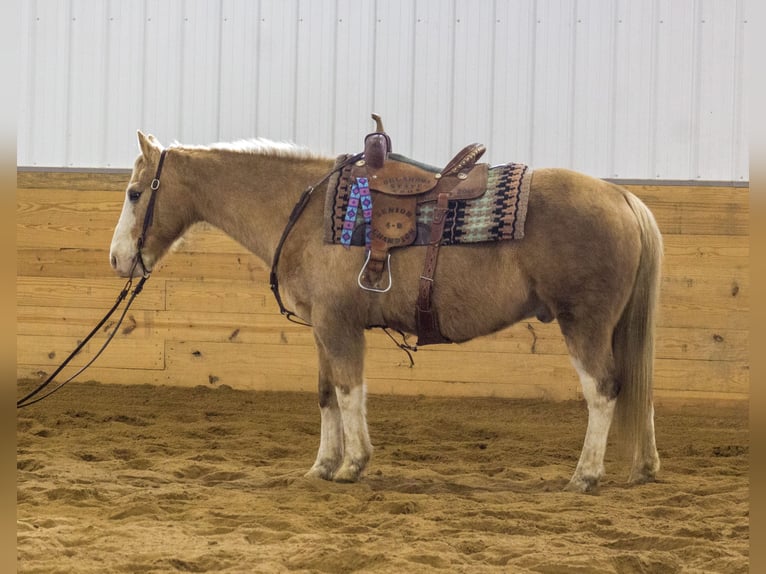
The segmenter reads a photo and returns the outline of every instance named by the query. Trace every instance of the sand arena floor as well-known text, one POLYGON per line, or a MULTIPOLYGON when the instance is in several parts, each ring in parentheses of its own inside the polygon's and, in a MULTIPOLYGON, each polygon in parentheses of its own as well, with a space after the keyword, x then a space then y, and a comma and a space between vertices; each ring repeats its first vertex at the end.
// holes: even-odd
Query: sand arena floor
POLYGON ((628 467, 612 447, 608 452, 607 474, 599 496, 561 493, 576 464, 586 426, 585 404, 489 399, 449 399, 370 396, 367 408, 375 453, 363 481, 351 485, 304 479, 318 447, 319 414, 313 394, 248 392, 227 389, 71 384, 54 396, 17 414, 17 533, 18 573, 42 573, 309 572, 313 573, 556 572, 747 572, 749 567, 749 442, 747 405, 658 406, 656 425, 663 466, 659 482, 634 488, 625 484, 628 467))

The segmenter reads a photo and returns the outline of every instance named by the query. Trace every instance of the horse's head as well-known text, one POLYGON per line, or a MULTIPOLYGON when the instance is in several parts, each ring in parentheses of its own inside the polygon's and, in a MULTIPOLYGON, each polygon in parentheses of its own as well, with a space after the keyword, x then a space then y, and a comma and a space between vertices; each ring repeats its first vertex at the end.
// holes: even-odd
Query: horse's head
POLYGON ((156 263, 183 231, 185 224, 180 221, 181 212, 172 208, 172 190, 175 178, 167 170, 163 172, 160 164, 164 165, 164 157, 167 153, 153 135, 145 135, 139 131, 138 138, 141 154, 136 160, 127 189, 122 211, 114 232, 110 250, 110 262, 113 269, 121 276, 148 274, 156 263))

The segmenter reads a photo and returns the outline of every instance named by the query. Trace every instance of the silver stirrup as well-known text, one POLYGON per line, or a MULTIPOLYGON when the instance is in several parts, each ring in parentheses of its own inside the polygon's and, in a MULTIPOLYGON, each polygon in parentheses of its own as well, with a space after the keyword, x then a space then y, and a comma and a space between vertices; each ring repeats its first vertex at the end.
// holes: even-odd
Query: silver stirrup
POLYGON ((363 285, 361 279, 369 263, 371 255, 371 251, 368 251, 364 265, 362 267, 357 279, 358 284, 360 288, 366 291, 378 293, 386 293, 391 289, 392 283, 392 278, 390 264, 391 253, 387 254, 386 268, 388 273, 388 285, 383 289, 379 289, 363 285))

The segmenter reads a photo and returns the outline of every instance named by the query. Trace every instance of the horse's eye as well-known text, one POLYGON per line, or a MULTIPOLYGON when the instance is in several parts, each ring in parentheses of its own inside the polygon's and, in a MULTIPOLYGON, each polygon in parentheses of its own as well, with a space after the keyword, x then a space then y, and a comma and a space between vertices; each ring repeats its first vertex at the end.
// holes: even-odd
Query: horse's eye
POLYGON ((128 199, 132 202, 134 203, 138 201, 141 195, 141 191, 137 190, 129 190, 128 193, 128 199))

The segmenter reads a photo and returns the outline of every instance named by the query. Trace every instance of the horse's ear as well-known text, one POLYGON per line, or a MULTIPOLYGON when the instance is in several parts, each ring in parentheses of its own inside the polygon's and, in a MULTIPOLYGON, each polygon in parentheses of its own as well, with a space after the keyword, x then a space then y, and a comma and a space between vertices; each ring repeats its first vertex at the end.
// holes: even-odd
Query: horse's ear
POLYGON ((153 135, 145 135, 140 129, 137 132, 139 146, 144 157, 149 158, 153 156, 156 152, 155 151, 158 147, 158 143, 156 139, 153 135))

